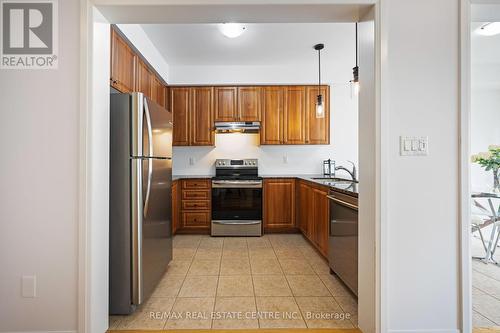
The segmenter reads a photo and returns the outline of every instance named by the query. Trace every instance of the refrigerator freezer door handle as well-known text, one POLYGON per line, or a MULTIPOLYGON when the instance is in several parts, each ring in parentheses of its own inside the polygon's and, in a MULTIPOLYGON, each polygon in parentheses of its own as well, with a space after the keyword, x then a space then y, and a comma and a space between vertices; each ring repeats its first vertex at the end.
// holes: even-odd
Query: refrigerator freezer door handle
MULTIPOLYGON (((153 143, 152 130, 151 119, 148 104, 146 98, 144 101, 144 108, 147 126, 148 134, 149 149, 148 156, 154 156, 153 143)), ((148 171, 147 186, 143 212, 145 218, 147 216, 148 212, 149 201, 151 188, 151 184, 153 169, 152 171, 153 165, 152 160, 148 158, 148 171)))
POLYGON ((152 126, 150 113, 149 109, 146 98, 144 101, 144 109, 146 120, 148 133, 148 137, 149 147, 148 146, 149 151, 147 155, 145 156, 150 156, 150 157, 154 156, 153 136, 152 135, 152 126))

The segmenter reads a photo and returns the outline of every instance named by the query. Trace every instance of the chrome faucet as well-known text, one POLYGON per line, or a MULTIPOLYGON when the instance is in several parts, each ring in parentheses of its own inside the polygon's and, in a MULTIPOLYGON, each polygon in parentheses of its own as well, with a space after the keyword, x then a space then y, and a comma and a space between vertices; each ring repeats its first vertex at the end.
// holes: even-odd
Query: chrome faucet
POLYGON ((335 167, 335 171, 339 170, 343 170, 347 172, 351 176, 353 181, 357 181, 357 172, 356 167, 354 162, 350 161, 347 161, 352 164, 352 171, 343 166, 339 166, 335 167))

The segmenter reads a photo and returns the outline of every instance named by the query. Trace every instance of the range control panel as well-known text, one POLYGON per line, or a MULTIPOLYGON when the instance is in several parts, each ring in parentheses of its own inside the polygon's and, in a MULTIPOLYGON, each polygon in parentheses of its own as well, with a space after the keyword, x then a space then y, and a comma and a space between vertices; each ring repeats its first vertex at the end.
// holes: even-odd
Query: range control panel
POLYGON ((258 160, 256 159, 217 159, 215 163, 216 168, 221 167, 228 167, 232 168, 245 167, 253 167, 253 168, 258 166, 258 160))

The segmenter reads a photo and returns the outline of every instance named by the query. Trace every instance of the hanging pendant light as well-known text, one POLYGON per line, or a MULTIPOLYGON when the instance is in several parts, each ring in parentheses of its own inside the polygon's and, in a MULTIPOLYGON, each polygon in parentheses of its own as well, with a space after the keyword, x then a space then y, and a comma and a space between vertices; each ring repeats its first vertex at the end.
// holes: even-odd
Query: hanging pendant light
POLYGON ((314 49, 318 51, 318 91, 316 105, 316 118, 324 118, 325 116, 323 97, 321 93, 321 51, 324 47, 324 44, 315 44, 314 49))
POLYGON ((359 93, 359 77, 358 56, 358 24, 356 21, 355 26, 355 67, 353 67, 353 78, 350 82, 351 88, 351 98, 359 93))

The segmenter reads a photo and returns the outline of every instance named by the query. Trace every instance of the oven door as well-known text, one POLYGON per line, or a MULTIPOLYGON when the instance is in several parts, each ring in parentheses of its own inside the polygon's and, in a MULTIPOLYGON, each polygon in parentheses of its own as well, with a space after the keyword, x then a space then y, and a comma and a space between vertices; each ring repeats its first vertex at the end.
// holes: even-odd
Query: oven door
POLYGON ((214 180, 212 183, 212 230, 211 234, 215 236, 260 236, 262 223, 262 181, 230 181, 224 180, 220 181, 214 180))

